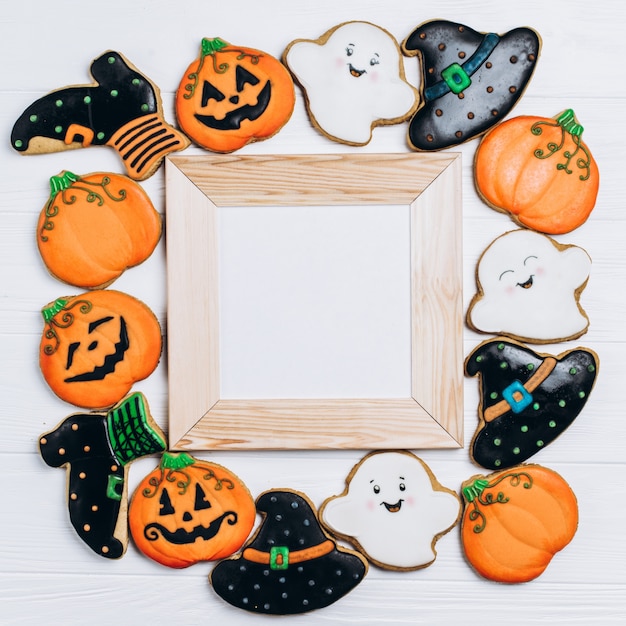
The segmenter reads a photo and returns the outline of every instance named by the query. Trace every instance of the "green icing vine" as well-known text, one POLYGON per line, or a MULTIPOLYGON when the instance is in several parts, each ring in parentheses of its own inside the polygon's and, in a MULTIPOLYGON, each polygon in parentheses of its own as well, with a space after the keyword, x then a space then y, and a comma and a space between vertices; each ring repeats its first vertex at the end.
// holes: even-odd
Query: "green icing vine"
POLYGON ((102 206, 105 201, 105 195, 110 201, 119 202, 125 200, 127 193, 124 189, 119 189, 119 195, 113 194, 108 188, 111 182, 111 178, 105 175, 100 182, 94 182, 88 181, 68 171, 64 171, 59 175, 50 178, 50 186, 51 192, 44 210, 45 219, 39 233, 40 239, 46 243, 49 239, 45 232, 55 229, 53 220, 59 213, 59 199, 62 204, 71 205, 76 202, 77 197, 73 192, 80 191, 85 192, 86 196, 85 200, 89 203, 97 202, 97 206, 102 206), (67 192, 71 188, 72 193, 67 192))
POLYGON ((505 504, 510 500, 500 490, 494 497, 494 493, 485 493, 485 489, 491 489, 495 487, 503 481, 510 477, 510 485, 517 488, 521 483, 524 489, 530 489, 532 486, 532 477, 523 471, 518 473, 507 473, 502 475, 491 483, 483 478, 476 479, 472 484, 463 488, 462 491, 464 497, 468 503, 473 505, 473 509, 469 514, 469 520, 476 523, 473 528, 474 533, 480 533, 485 529, 487 522, 485 515, 480 509, 479 505, 488 506, 496 504, 505 504))
MULTIPOLYGON (((215 73, 220 74, 224 74, 229 68, 229 64, 225 62, 218 64, 217 55, 218 52, 229 46, 228 43, 219 38, 203 38, 201 44, 201 51, 199 64, 197 70, 187 75, 187 79, 192 82, 184 85, 184 89, 187 93, 183 94, 183 98, 188 99, 192 98, 198 85, 199 75, 204 63, 205 57, 210 57, 212 61, 215 73)), ((250 56, 250 62, 254 65, 258 64, 261 55, 249 54, 240 49, 235 49, 229 48, 228 52, 238 52, 237 61, 250 56)))
POLYGON ((59 298, 53 303, 42 310, 42 315, 47 326, 43 336, 47 339, 55 343, 46 345, 43 349, 44 353, 49 356, 54 354, 57 350, 60 343, 56 328, 64 329, 70 327, 75 320, 75 312, 72 310, 78 307, 78 311, 82 314, 87 314, 93 307, 92 303, 86 300, 75 300, 69 305, 67 304, 69 300, 64 298, 59 298))
POLYGON ((581 181, 587 181, 590 176, 590 164, 591 156, 582 141, 582 136, 584 129, 576 120, 573 110, 568 108, 552 122, 542 121, 534 123, 531 128, 531 132, 539 137, 543 132, 542 126, 561 129, 561 137, 559 142, 548 142, 546 149, 539 148, 534 152, 534 156, 540 159, 546 159, 563 149, 568 134, 575 145, 575 151, 563 150, 562 154, 565 158, 565 162, 558 163, 555 169, 564 171, 568 174, 572 174, 573 170, 569 168, 572 160, 580 152, 584 153, 575 160, 576 167, 584 172, 578 176, 581 181))

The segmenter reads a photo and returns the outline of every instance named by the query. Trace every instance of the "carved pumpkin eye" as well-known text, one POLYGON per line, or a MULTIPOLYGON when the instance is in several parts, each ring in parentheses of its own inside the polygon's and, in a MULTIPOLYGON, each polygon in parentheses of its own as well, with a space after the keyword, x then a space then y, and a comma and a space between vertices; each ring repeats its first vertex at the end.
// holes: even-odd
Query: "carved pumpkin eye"
POLYGON ((171 515, 175 513, 175 510, 171 502, 170 498, 166 489, 163 489, 162 493, 159 500, 160 507, 159 512, 159 516, 171 515))
POLYGON ((259 79, 250 72, 243 67, 237 64, 236 71, 236 88, 237 92, 241 92, 246 84, 255 85, 259 84, 259 79))
POLYGON ((195 488, 195 501, 194 510, 198 511, 211 508, 211 503, 206 499, 206 495, 199 483, 196 483, 195 488))
POLYGON ((205 108, 208 104, 209 100, 215 100, 217 103, 225 99, 225 95, 219 90, 210 82, 205 80, 203 84, 203 89, 202 93, 201 106, 205 108))

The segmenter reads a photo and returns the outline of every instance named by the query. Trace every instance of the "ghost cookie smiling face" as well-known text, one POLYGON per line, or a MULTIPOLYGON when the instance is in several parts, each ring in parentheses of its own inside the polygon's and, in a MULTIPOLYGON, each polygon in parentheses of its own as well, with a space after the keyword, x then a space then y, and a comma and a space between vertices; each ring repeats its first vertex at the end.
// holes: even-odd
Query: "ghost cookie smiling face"
POLYGON ((364 145, 370 141, 373 127, 383 124, 394 124, 407 120, 417 108, 418 91, 405 80, 403 63, 400 49, 394 38, 384 29, 366 22, 347 22, 334 27, 316 40, 297 39, 290 43, 283 56, 284 61, 305 93, 307 109, 314 125, 326 136, 335 141, 352 145, 364 145))
POLYGON ((478 291, 470 304, 467 315, 468 326, 479 332, 501 334, 532 343, 552 343, 577 338, 586 332, 590 322, 578 301, 588 279, 592 260, 583 249, 573 245, 563 245, 544 235, 525 230, 507 232, 492 242, 483 253, 478 263, 477 274, 478 291))
POLYGON ((436 557, 435 542, 458 522, 460 511, 460 501, 456 493, 442 486, 424 462, 409 451, 372 452, 358 463, 347 478, 347 487, 343 494, 329 498, 321 505, 320 514, 322 522, 329 530, 358 547, 372 563, 386 569, 411 570, 431 565, 436 557))

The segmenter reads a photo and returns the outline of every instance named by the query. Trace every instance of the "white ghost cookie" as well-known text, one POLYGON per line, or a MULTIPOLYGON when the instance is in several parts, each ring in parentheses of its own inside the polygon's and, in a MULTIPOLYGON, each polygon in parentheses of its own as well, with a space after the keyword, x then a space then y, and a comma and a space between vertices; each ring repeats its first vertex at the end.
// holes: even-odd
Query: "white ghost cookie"
POLYGON ((314 125, 330 139, 352 145, 364 145, 370 141, 373 127, 383 124, 395 124, 409 119, 418 107, 419 91, 406 81, 403 60, 399 45, 390 33, 376 25, 366 22, 347 22, 332 28, 316 40, 296 39, 289 44, 282 59, 304 91, 308 113, 314 125))
POLYGON ((486 248, 478 262, 477 273, 478 292, 472 299, 467 314, 467 324, 478 332, 500 334, 531 343, 553 343, 577 338, 587 331, 589 320, 579 302, 580 295, 586 284, 590 273, 591 259, 583 249, 576 246, 559 244, 550 237, 528 230, 523 229, 508 232, 498 237, 486 248))
POLYGON ((357 464, 346 479, 346 489, 342 494, 326 499, 319 510, 322 523, 332 532, 353 544, 373 563, 382 568, 397 570, 413 570, 425 567, 433 563, 436 557, 435 544, 439 538, 453 528, 459 520, 461 512, 461 502, 457 494, 439 483, 427 465, 415 455, 407 451, 371 452, 357 464))

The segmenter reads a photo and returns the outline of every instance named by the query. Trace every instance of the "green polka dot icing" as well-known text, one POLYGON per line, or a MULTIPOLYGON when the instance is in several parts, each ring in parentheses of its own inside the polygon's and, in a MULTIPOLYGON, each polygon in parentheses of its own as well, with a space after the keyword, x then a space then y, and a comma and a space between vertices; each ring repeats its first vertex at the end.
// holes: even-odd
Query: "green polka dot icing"
POLYGON ((58 134, 62 133, 63 129, 63 127, 61 126, 55 126, 54 131, 58 134))
POLYGON ((89 96, 85 96, 83 100, 84 103, 86 104, 90 104, 91 102, 91 97, 89 96))
POLYGON ((508 468, 525 461, 548 445, 570 425, 584 406, 594 383, 597 367, 596 357, 591 351, 579 348, 557 356, 541 355, 520 344, 501 339, 480 344, 465 362, 466 375, 480 377, 481 403, 479 407, 480 423, 471 445, 471 459, 485 468, 508 468))
POLYGON ((103 132, 97 132, 96 135, 97 139, 101 140, 104 139, 105 135, 105 133, 103 132))
POLYGON ((110 95, 113 97, 117 97, 119 94, 118 90, 114 90, 116 89, 112 90, 111 89, 110 95))
POLYGON ((34 123, 38 121, 38 116, 34 114, 29 117, 30 122, 34 123))
POLYGON ((134 78, 132 81, 132 85, 137 86, 141 84, 141 82, 139 78, 134 78))
POLYGON ((15 147, 17 148, 21 148, 23 146, 23 142, 20 140, 16 140, 14 143, 15 147))
POLYGON ((56 107, 58 107, 59 108, 63 106, 63 101, 59 99, 58 98, 55 102, 56 107))
POLYGON ((147 112, 150 110, 150 106, 149 105, 144 103, 144 104, 140 105, 142 106, 140 107, 142 112, 147 112))

